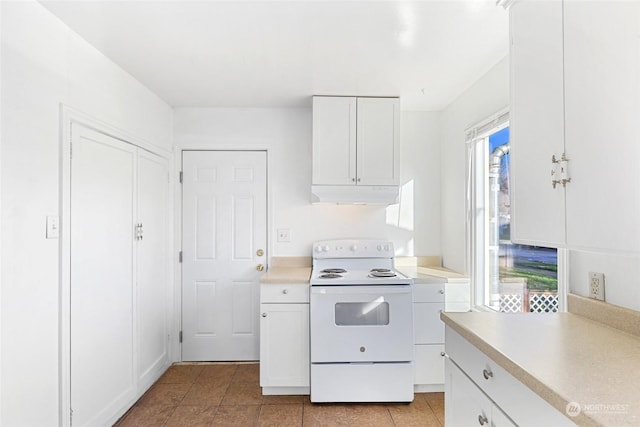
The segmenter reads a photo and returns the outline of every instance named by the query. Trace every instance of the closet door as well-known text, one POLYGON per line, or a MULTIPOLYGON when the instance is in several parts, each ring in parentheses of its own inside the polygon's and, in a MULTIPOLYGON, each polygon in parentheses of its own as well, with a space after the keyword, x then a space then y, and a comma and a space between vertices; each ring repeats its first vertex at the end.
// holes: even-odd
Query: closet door
POLYGON ((134 210, 136 151, 134 146, 73 123, 72 129, 71 188, 71 278, 70 309, 71 397, 72 421, 74 426, 103 425, 134 398, 135 390, 133 355, 133 319, 134 307, 133 280, 134 210))
POLYGON ((141 386, 149 384, 156 378, 160 370, 166 367, 169 357, 168 331, 169 327, 167 315, 170 311, 169 303, 170 297, 168 263, 168 228, 170 207, 169 202, 169 186, 168 163, 165 159, 144 150, 138 150, 137 217, 136 225, 140 225, 136 232, 136 271, 137 281, 136 285, 137 375, 141 386))

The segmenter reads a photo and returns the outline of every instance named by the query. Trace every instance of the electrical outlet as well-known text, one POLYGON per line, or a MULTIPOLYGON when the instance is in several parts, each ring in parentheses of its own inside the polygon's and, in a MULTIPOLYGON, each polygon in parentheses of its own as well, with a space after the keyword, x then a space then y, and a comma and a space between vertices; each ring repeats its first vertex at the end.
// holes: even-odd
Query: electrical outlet
POLYGON ((605 295, 604 274, 596 272, 589 272, 589 296, 592 298, 604 301, 605 299, 605 295))

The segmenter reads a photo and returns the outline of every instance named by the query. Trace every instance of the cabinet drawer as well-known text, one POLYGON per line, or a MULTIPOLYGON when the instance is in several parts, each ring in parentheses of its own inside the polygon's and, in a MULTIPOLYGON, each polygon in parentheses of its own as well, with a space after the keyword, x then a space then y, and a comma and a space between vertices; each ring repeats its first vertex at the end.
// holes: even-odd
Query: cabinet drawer
POLYGON ((437 284, 414 284, 413 298, 414 302, 445 302, 445 283, 439 283, 437 284))
POLYGON ((309 284, 262 284, 261 286, 260 299, 261 303, 309 303, 309 284))
POLYGON ((446 353, 451 360, 520 427, 537 427, 542 425, 563 426, 576 426, 571 420, 510 374, 477 348, 449 327, 446 327, 445 336, 446 353))

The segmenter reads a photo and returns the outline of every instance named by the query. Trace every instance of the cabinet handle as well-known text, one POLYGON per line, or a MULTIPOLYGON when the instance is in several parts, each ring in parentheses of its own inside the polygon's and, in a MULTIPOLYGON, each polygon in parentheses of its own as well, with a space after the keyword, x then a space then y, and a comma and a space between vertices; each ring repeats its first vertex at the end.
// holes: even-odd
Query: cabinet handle
POLYGON ((267 317, 267 313, 262 313, 262 317, 267 317))
POLYGON ((478 421, 480 425, 484 425, 488 423, 488 421, 487 417, 482 414, 481 413, 478 417, 478 421))
POLYGON ((355 182, 357 180, 354 178, 352 178, 352 182, 355 182))
POLYGON ((440 352, 440 356, 444 357, 445 356, 445 352, 440 352))
POLYGON ((360 182, 362 180, 359 178, 357 178, 357 182, 360 182))
POLYGON ((438 294, 444 294, 445 292, 445 291, 441 289, 442 290, 437 291, 440 293, 438 294))
POLYGON ((284 294, 288 294, 288 289, 283 289, 282 292, 284 294))
POLYGON ((483 372, 483 378, 484 376, 485 380, 488 380, 493 377, 493 375, 492 371, 488 369, 484 369, 483 372))

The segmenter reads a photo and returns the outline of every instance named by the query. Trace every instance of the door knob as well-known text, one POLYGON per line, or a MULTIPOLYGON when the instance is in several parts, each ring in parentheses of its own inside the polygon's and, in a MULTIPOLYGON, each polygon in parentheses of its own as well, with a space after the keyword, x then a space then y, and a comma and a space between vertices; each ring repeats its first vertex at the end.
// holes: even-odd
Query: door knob
POLYGON ((264 270, 264 266, 263 264, 259 264, 256 266, 256 270, 258 271, 262 271, 264 270))
POLYGON ((264 251, 262 249, 258 249, 256 253, 257 256, 262 256, 264 255, 264 251))

